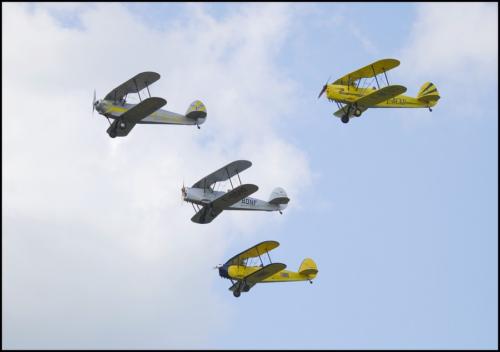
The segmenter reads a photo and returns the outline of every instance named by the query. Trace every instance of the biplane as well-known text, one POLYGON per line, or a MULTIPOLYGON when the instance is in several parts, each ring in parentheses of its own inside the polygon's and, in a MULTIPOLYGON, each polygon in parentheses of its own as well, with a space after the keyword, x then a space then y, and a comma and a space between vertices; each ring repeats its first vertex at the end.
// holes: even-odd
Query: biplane
POLYGON ((334 101, 339 109, 333 114, 341 119, 342 123, 348 123, 350 118, 355 117, 359 117, 365 111, 370 108, 427 108, 432 112, 432 107, 436 105, 440 97, 437 89, 433 83, 427 82, 423 84, 416 97, 411 97, 402 94, 408 89, 400 85, 390 85, 387 76, 387 71, 399 66, 400 62, 395 59, 383 59, 361 68, 342 77, 330 84, 327 82, 323 87, 318 96, 318 100, 326 91, 326 96, 329 101, 334 101), (378 77, 384 76, 387 85, 381 88, 378 77), (374 79, 377 87, 373 86, 374 79))
POLYGON ((151 97, 149 90, 149 86, 161 78, 159 74, 154 72, 142 72, 133 77, 120 85, 107 94, 102 100, 96 100, 96 93, 94 89, 93 106, 93 111, 96 110, 102 115, 106 117, 110 125, 107 132, 111 138, 127 136, 132 129, 137 124, 161 124, 194 125, 198 126, 204 123, 207 115, 206 107, 201 101, 197 100, 190 104, 185 115, 159 109, 168 103, 165 99, 157 97, 151 97), (138 93, 140 104, 130 104, 126 102, 127 95, 131 93, 138 93), (149 97, 142 100, 139 92, 146 87, 149 97), (111 124, 110 118, 114 120, 111 124))
POLYGON ((280 215, 287 206, 289 199, 284 189, 280 187, 275 188, 270 195, 269 201, 265 201, 248 197, 258 190, 258 186, 251 184, 242 184, 239 173, 249 168, 253 164, 249 161, 245 160, 238 160, 228 164, 198 181, 191 187, 187 187, 183 186, 181 190, 183 200, 192 204, 195 214, 191 219, 194 223, 204 224, 211 223, 223 210, 242 210, 265 211, 279 211, 280 215), (216 183, 230 180, 231 188, 226 192, 216 190, 216 183), (230 178, 237 175, 240 184, 235 188, 230 178))
POLYGON ((231 258, 223 265, 214 267, 219 270, 219 275, 224 278, 231 280, 232 285, 229 289, 235 297, 239 297, 242 292, 247 292, 257 283, 287 282, 296 281, 309 281, 312 285, 312 280, 316 277, 318 270, 315 262, 310 257, 303 260, 297 272, 285 270, 286 265, 282 263, 272 263, 269 252, 279 246, 278 241, 264 241, 231 258), (262 259, 263 254, 267 254, 269 260, 269 264, 265 265, 262 259), (252 266, 252 260, 258 257, 260 260, 260 266, 258 261, 252 266))

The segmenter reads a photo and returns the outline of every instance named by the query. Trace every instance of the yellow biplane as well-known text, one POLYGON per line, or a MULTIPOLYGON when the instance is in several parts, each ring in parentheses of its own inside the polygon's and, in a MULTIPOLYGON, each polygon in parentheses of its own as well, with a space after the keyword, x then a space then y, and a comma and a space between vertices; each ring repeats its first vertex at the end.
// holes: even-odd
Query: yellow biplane
POLYGON ((431 107, 435 106, 440 97, 436 87, 433 83, 427 82, 423 85, 418 93, 417 97, 413 97, 402 95, 407 91, 406 87, 399 85, 390 85, 387 76, 386 72, 400 65, 400 62, 395 59, 383 59, 361 68, 342 77, 330 84, 327 82, 323 87, 318 97, 318 100, 325 91, 328 101, 335 101, 339 109, 334 115, 340 118, 343 123, 347 123, 352 116, 359 117, 363 112, 369 108, 427 108, 432 111, 431 107), (384 75, 387 86, 381 88, 377 76, 384 75), (378 87, 373 86, 374 79, 378 87), (371 82, 367 80, 371 78, 371 82))
POLYGON ((239 297, 242 292, 248 292, 256 283, 282 282, 295 281, 309 281, 312 285, 312 280, 316 277, 318 270, 315 262, 309 258, 304 259, 301 264, 298 272, 294 272, 285 270, 286 265, 281 263, 272 263, 268 252, 279 246, 278 241, 264 241, 231 258, 225 264, 216 267, 219 271, 219 275, 224 278, 230 279, 233 285, 229 289, 235 297, 239 297), (267 254, 270 264, 264 265, 261 256, 267 254), (260 266, 258 262, 252 265, 252 258, 260 258, 260 266))

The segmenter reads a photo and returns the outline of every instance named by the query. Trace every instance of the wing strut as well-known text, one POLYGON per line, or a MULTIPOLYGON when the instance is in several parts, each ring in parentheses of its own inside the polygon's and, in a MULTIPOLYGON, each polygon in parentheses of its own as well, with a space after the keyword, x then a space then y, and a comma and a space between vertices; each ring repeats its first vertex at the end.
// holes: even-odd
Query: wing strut
POLYGON ((227 168, 226 167, 226 171, 228 175, 229 180, 233 189, 234 189, 234 187, 231 180, 231 177, 227 168))
POLYGON ((238 172, 237 170, 236 170, 237 175, 241 186, 242 183, 238 172))
POLYGON ((147 90, 148 92, 149 97, 151 97, 148 86, 148 82, 146 81, 145 80, 147 90))
POLYGON ((380 89, 380 88, 377 77, 376 76, 376 75, 373 65, 371 65, 372 70, 374 74, 375 79, 377 83, 378 88, 380 89))
POLYGON ((391 84, 389 84, 385 69, 383 69, 384 75, 386 79, 386 80, 388 86, 391 84))
POLYGON ((256 247, 256 250, 258 255, 261 262, 262 268, 264 265, 260 255, 259 250, 258 252, 258 247, 256 247))
POLYGON ((269 252, 270 251, 266 252, 268 256, 270 263, 272 263, 269 253, 269 252))
POLYGON ((140 95, 140 93, 136 82, 135 77, 133 80, 136 87, 137 92, 140 100, 142 102, 140 95))

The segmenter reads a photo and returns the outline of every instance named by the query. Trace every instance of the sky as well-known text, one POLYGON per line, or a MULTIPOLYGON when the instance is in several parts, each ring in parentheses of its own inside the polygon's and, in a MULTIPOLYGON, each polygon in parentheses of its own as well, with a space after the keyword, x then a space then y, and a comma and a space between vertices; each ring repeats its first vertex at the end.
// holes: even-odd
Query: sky
POLYGON ((181 349, 396 349, 497 349, 498 338, 498 3, 2 3, 2 347, 8 349, 112 348, 181 349), (381 58, 398 58, 400 66, 389 72, 389 82, 406 86, 408 95, 415 96, 423 83, 430 81, 436 85, 442 97, 432 113, 425 109, 372 109, 345 125, 332 115, 337 105, 316 97, 324 84, 381 58), (110 139, 106 132, 108 121, 90 110, 94 88, 99 99, 119 84, 142 71, 157 71, 162 78, 150 87, 151 95, 166 98, 168 110, 183 113, 192 101, 200 98, 209 113, 200 130, 192 126, 138 126, 125 138, 110 139), (190 185, 225 164, 242 158, 254 164, 241 175, 243 182, 260 186, 254 197, 267 200, 274 186, 284 187, 292 201, 283 214, 262 212, 225 212, 207 226, 190 222, 194 210, 180 199, 182 184, 190 185), (213 267, 263 240, 277 240, 281 246, 271 252, 271 258, 295 271, 306 256, 314 259, 320 272, 312 285, 306 282, 261 284, 236 299, 213 267))

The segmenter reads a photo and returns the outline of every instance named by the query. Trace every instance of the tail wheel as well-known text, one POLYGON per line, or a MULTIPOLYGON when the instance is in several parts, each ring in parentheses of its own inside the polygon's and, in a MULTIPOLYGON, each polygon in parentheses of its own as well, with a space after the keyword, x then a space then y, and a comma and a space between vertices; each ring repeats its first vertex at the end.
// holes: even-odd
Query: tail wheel
POLYGON ((341 121, 344 123, 348 123, 349 121, 349 117, 346 115, 345 115, 341 117, 341 121))

